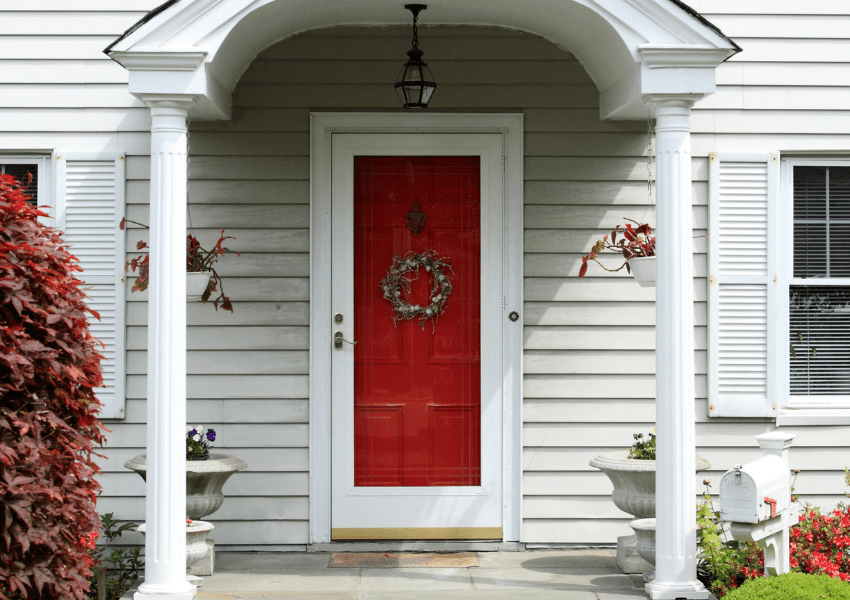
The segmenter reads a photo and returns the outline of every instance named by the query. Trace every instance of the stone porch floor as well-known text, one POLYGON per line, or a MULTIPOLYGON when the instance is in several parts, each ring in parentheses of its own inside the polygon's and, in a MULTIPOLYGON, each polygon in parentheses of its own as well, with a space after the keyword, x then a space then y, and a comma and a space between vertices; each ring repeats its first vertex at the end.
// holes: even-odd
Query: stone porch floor
POLYGON ((594 549, 590 550, 535 550, 512 552, 478 552, 478 567, 454 568, 329 568, 331 553, 216 553, 216 574, 204 578, 196 598, 202 600, 282 599, 293 600, 471 600, 478 599, 499 600, 646 600, 641 575, 623 575, 617 567, 614 550, 594 549))

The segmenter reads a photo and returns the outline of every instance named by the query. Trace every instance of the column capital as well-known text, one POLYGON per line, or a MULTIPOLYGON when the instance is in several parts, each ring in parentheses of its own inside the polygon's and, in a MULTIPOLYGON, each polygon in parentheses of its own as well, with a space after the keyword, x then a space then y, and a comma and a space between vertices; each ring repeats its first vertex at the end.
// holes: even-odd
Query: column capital
POLYGON ((670 107, 677 108, 685 108, 690 109, 695 103, 703 98, 706 94, 645 94, 643 97, 643 103, 653 109, 666 108, 670 107))
POLYGON ((150 109, 161 108, 182 109, 188 111, 198 100, 198 96, 190 94, 139 94, 138 96, 150 109))

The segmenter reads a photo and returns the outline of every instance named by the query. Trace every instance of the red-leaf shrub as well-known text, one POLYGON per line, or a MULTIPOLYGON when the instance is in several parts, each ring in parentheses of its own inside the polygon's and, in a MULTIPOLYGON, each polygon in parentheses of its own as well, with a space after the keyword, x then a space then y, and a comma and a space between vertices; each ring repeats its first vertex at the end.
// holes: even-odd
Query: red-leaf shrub
POLYGON ((102 426, 96 417, 100 405, 92 389, 102 385, 97 341, 88 333, 87 307, 74 272, 81 270, 65 247, 61 234, 37 221, 44 214, 28 205, 20 184, 8 175, 0 175, 0 503, 4 514, 0 518, 0 600, 85 599, 92 560, 89 550, 97 538, 100 522, 94 502, 100 486, 92 478, 99 469, 91 460, 93 444, 102 444, 102 426))

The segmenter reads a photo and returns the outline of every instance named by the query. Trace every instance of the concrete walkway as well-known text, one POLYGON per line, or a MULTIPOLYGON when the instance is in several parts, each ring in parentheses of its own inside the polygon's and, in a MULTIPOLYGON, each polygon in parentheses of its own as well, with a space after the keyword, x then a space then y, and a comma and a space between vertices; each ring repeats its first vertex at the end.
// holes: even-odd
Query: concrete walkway
POLYGON ((216 553, 216 574, 204 578, 196 598, 202 600, 283 599, 294 600, 486 600, 645 600, 642 577, 622 575, 617 567, 613 550, 572 550, 568 551, 534 550, 517 552, 478 552, 478 567, 454 568, 329 568, 330 553, 216 553))

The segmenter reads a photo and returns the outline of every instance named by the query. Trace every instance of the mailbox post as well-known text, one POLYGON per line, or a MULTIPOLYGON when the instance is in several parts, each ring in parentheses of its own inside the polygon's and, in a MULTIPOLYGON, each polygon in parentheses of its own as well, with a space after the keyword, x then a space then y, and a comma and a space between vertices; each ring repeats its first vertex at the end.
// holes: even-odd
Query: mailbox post
POLYGON ((754 541, 765 550, 765 576, 769 576, 772 568, 776 574, 788 573, 790 569, 790 545, 789 528, 798 522, 799 508, 791 502, 791 475, 788 463, 788 450, 795 435, 778 431, 755 436, 764 453, 762 457, 746 465, 737 465, 723 476, 720 486, 720 506, 721 520, 729 523, 731 536, 740 541, 754 541))

